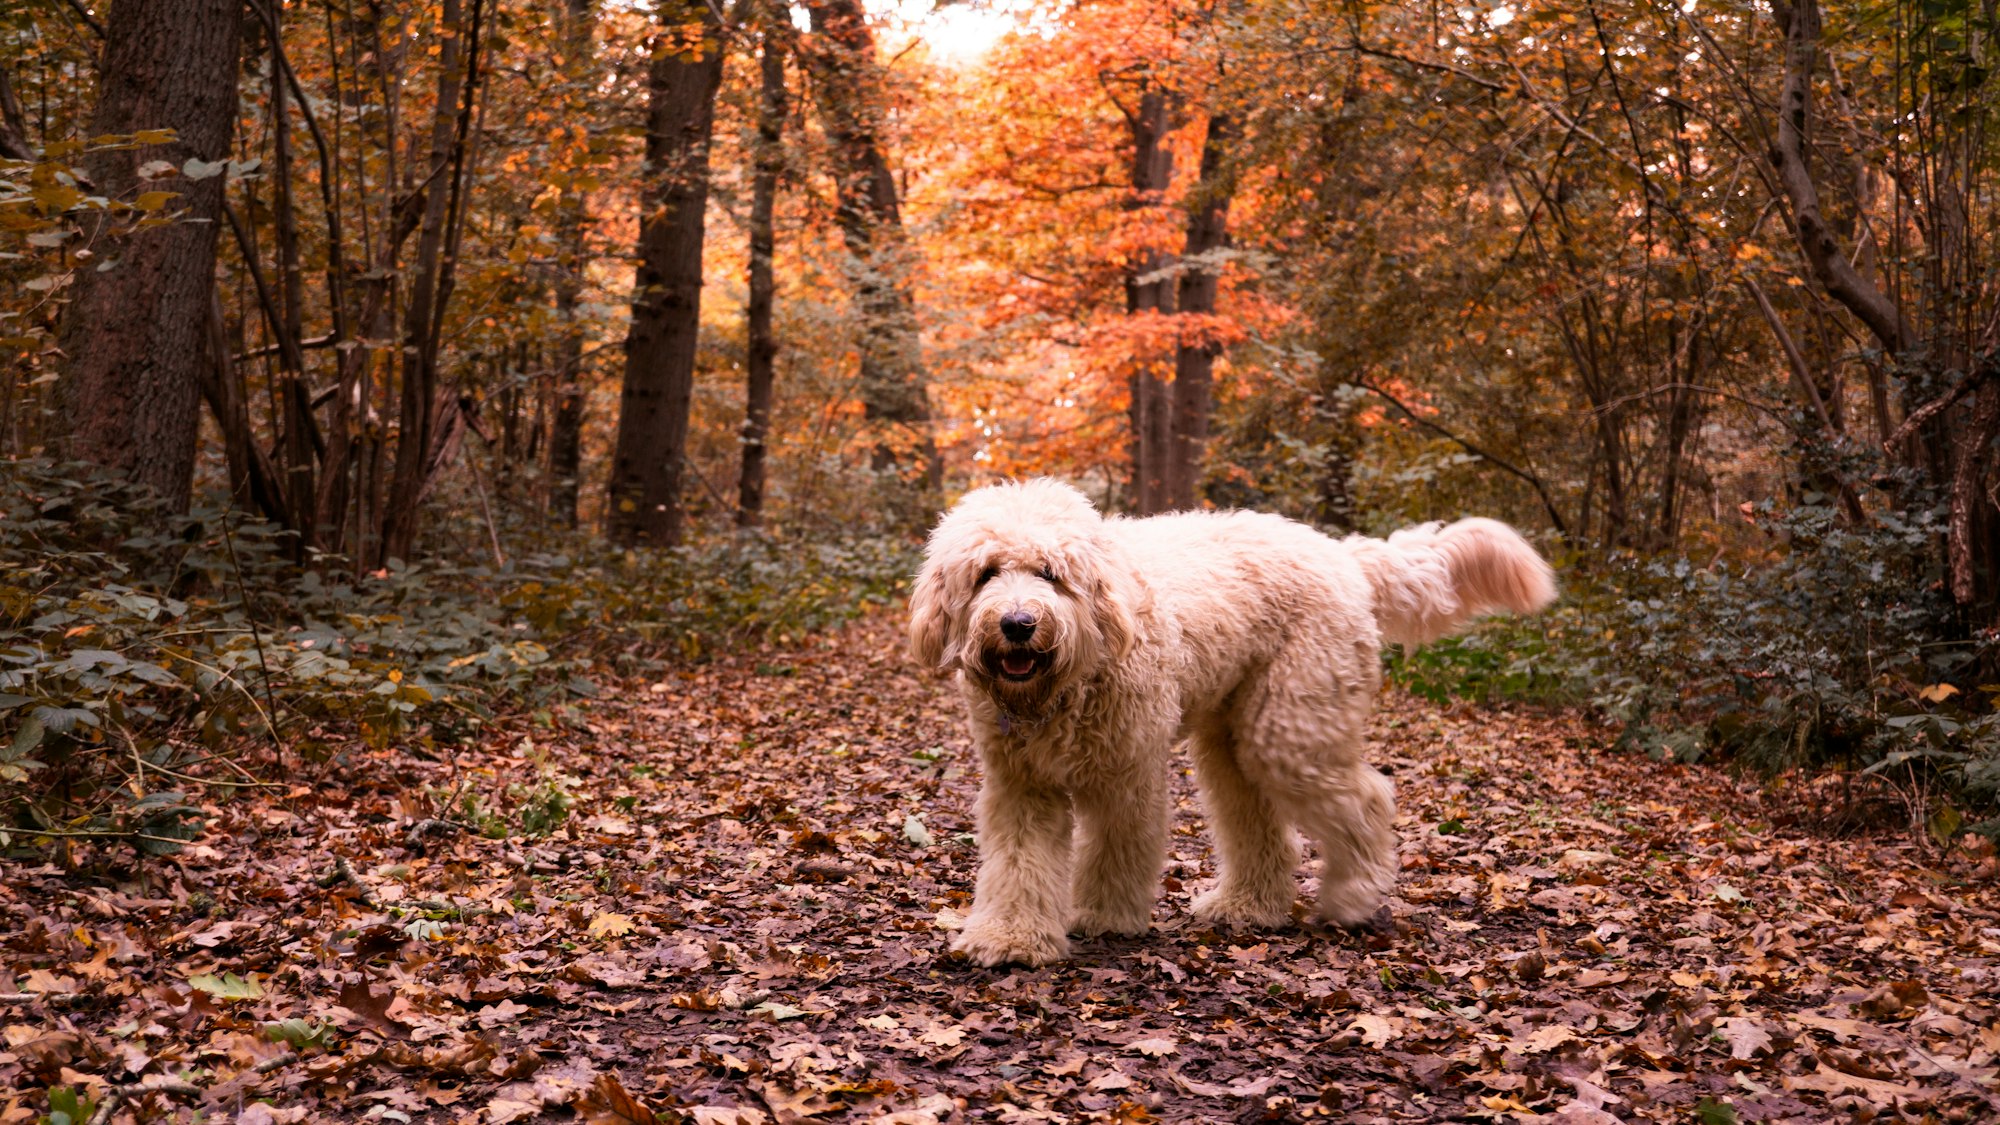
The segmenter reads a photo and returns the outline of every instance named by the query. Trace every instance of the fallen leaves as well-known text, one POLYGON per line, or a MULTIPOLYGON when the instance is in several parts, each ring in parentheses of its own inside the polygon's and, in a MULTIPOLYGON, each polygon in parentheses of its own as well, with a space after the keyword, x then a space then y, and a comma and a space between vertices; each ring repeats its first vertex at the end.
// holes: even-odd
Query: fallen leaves
POLYGON ((226 973, 219 977, 208 974, 197 974, 187 979, 190 987, 222 1000, 256 1000, 264 995, 261 985, 252 977, 248 979, 241 977, 234 973, 226 973))
POLYGON ((631 933, 634 928, 634 920, 625 914, 612 912, 604 912, 596 915, 588 925, 587 934, 593 938, 621 937, 631 933))
MULTIPOLYGON (((341 796, 301 785, 281 805, 243 799, 217 810, 219 837, 247 842, 179 856, 170 892, 44 868, 15 869, 2 881, 0 1123, 46 1113, 51 1087, 101 1093, 206 1067, 205 1092, 270 1120, 533 1121, 572 1111, 584 1123, 1019 1120, 1547 1118, 1576 1125, 1628 1120, 1830 1120, 1864 1104, 1913 1119, 1989 1120, 2000 1047, 1992 968, 2000 962, 2000 919, 1990 885, 1952 883, 1896 835, 1830 840, 1772 828, 1758 792, 1714 772, 1601 753, 1595 729, 1569 716, 1446 712, 1387 696, 1375 739, 1404 809, 1395 935, 1374 940, 1303 925, 1245 934, 1211 932, 1189 919, 1186 901, 1213 876, 1212 843, 1184 781, 1156 928, 1146 937, 1077 941, 1072 962, 1040 970, 974 970, 943 955, 970 906, 972 760, 953 701, 895 663, 894 621, 882 620, 784 655, 790 676, 758 675, 761 653, 668 672, 660 692, 607 693, 550 728, 486 732, 459 760, 493 794, 540 784, 538 758, 564 771, 576 813, 560 833, 496 840, 465 832, 414 841, 408 824, 436 814, 421 795, 454 787, 448 767, 393 750, 355 762, 341 796)), ((196 1108, 185 1096, 135 1095, 118 1118, 196 1108)))

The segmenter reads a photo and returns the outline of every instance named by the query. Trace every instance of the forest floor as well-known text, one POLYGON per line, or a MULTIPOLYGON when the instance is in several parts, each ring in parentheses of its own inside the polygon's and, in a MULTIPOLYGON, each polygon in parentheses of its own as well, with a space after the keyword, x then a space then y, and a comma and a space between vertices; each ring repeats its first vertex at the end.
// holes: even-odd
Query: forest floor
POLYGON ((1212 874, 1211 845, 1185 775, 1165 890, 1148 937, 1077 942, 1070 963, 1038 970, 977 968, 946 954, 950 928, 967 911, 976 862, 968 807, 977 782, 954 698, 906 667, 895 621, 881 617, 800 647, 739 654, 608 692, 553 723, 526 715, 481 749, 369 752, 292 771, 285 788, 222 802, 202 842, 167 860, 92 858, 0 866, 0 1123, 37 1121, 65 1086, 113 1121, 727 1122, 1032 1120, 1659 1121, 1995 1120, 2000 1113, 2000 894, 1990 854, 1942 858, 1893 824, 1837 836, 1814 816, 1814 792, 1608 751, 1608 732, 1576 715, 1382 700, 1374 753, 1399 786, 1404 861, 1393 934, 1353 935, 1302 923, 1275 932, 1215 933, 1188 918, 1189 894, 1212 874), (473 794, 553 831, 495 839, 438 822, 447 796, 473 794))

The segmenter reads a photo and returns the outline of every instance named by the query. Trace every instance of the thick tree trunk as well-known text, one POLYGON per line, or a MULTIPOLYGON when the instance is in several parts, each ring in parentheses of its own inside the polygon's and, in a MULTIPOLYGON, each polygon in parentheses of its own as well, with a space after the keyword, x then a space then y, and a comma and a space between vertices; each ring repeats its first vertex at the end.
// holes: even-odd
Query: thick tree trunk
POLYGON ((650 63, 646 169, 650 181, 643 216, 631 324, 625 344, 626 366, 609 498, 611 539, 622 545, 673 545, 684 531, 681 493, 699 329, 702 253, 715 99, 722 75, 722 42, 713 9, 697 0, 662 0, 659 18, 670 32, 699 27, 699 49, 659 50, 650 63))
MULTIPOLYGON (((561 334, 556 346, 555 401, 550 433, 549 460, 551 480, 549 510, 564 527, 577 527, 582 459, 582 430, 585 401, 582 381, 583 335, 575 320, 586 257, 585 232, 589 223, 583 191, 573 187, 566 195, 559 212, 558 242, 562 256, 554 286, 554 298, 561 334)), ((594 0, 566 0, 564 36, 564 63, 573 84, 594 73, 594 0)))
MULTIPOLYGON (((1168 507, 1168 456, 1172 435, 1172 398, 1167 385, 1150 361, 1140 360, 1130 376, 1131 501, 1138 514, 1152 514, 1168 507)), ((1133 142, 1132 195, 1126 206, 1135 211, 1157 206, 1172 180, 1172 150, 1163 143, 1173 117, 1174 99, 1165 89, 1149 83, 1127 119, 1133 142)), ((1176 308, 1177 288, 1174 277, 1164 275, 1166 256, 1152 250, 1140 254, 1129 267, 1126 280, 1128 314, 1171 313, 1176 308)))
POLYGON ((58 388, 62 454, 97 464, 157 491, 178 511, 189 503, 199 422, 203 365, 209 363, 209 317, 216 239, 227 177, 218 173, 198 180, 174 175, 142 185, 137 170, 148 161, 165 160, 180 168, 192 157, 209 163, 228 159, 236 119, 241 0, 116 0, 107 15, 101 93, 91 132, 98 135, 173 128, 178 138, 170 144, 92 153, 86 163, 97 193, 124 200, 155 189, 180 193, 168 206, 185 212, 170 223, 95 244, 99 258, 114 268, 79 270, 60 345, 73 363, 58 388))
POLYGON ((810 22, 818 40, 808 57, 813 66, 822 116, 836 164, 837 216, 849 254, 851 276, 862 321, 859 389, 866 417, 878 432, 874 466, 883 471, 905 462, 911 449, 922 462, 925 482, 933 491, 941 485, 941 465, 933 439, 918 321, 907 283, 915 260, 904 239, 896 183, 883 151, 880 126, 885 97, 872 36, 859 0, 809 0, 810 22))
MULTIPOLYGON (((1217 115, 1211 116, 1204 138, 1196 199, 1191 201, 1183 261, 1185 269, 1179 284, 1178 311, 1184 316, 1210 317, 1215 311, 1220 269, 1212 256, 1227 245, 1227 210, 1235 187, 1225 168, 1227 148, 1234 136, 1234 124, 1227 116, 1217 115)), ((1222 348, 1210 332, 1191 340, 1184 333, 1177 344, 1175 378, 1172 390, 1172 442, 1167 465, 1168 505, 1180 509, 1194 508, 1211 416, 1213 365, 1222 348)))
POLYGON ((766 449, 773 403, 776 347, 772 325, 775 290, 773 259, 775 245, 774 214, 777 185, 783 165, 782 130, 787 110, 783 37, 786 22, 783 9, 774 5, 765 13, 760 68, 761 77, 749 227, 748 303, 746 313, 746 412, 743 426, 737 524, 742 529, 762 526, 766 476, 766 449))
POLYGON ((34 151, 27 138, 28 129, 24 114, 13 89, 5 65, 0 65, 0 158, 19 160, 34 160, 34 151))

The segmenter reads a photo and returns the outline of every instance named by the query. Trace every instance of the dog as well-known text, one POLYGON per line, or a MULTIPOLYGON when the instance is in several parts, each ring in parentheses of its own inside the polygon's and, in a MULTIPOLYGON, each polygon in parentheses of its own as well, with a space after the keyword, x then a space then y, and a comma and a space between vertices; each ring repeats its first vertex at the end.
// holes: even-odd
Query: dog
POLYGON ((1553 570, 1515 530, 1488 518, 1410 528, 1383 539, 1329 537, 1295 520, 1247 511, 1179 513, 1138 519, 1101 515, 1080 491, 1051 479, 980 487, 947 511, 932 533, 911 597, 910 654, 922 666, 957 678, 984 776, 976 808, 980 862, 973 907, 951 947, 979 965, 1052 963, 1068 956, 1068 935, 1145 934, 1164 869, 1170 815, 1167 782, 1172 747, 1190 742, 1202 803, 1219 845, 1219 879, 1191 905, 1201 922, 1226 927, 1272 927, 1291 920, 1298 853, 1294 827, 1315 840, 1323 861, 1317 912, 1329 924, 1352 927, 1383 920, 1397 874, 1394 787, 1362 758, 1365 727, 1379 684, 1383 643, 1420 644, 1454 632, 1483 612, 1540 610, 1557 596, 1553 570))

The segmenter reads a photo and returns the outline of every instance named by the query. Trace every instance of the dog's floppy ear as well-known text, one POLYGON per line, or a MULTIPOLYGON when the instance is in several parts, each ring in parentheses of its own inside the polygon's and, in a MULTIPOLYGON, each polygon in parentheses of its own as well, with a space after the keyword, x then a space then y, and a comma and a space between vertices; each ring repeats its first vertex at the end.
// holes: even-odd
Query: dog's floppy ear
POLYGON ((1117 660, 1127 656, 1137 640, 1138 618, 1144 598, 1143 590, 1132 579, 1120 555, 1093 536, 1081 541, 1068 553, 1071 571, 1089 591, 1091 610, 1096 629, 1109 654, 1117 660))
POLYGON ((958 611, 954 572, 959 568, 955 559, 933 552, 926 559, 917 576, 910 603, 909 641, 912 658, 923 667, 941 674, 951 672, 956 665, 958 646, 953 642, 954 620, 958 611))

